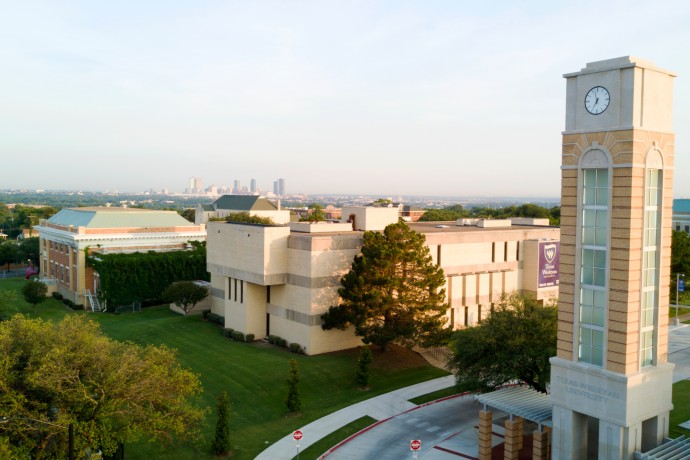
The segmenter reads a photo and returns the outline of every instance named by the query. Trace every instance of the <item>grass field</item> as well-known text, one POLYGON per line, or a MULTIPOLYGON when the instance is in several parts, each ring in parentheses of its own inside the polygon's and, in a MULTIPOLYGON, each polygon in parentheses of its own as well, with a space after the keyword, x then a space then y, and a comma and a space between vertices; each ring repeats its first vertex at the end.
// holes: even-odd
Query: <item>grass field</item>
MULTIPOLYGON (((158 446, 144 442, 126 445, 125 450, 127 459, 149 459, 154 458, 181 459, 214 458, 208 453, 215 423, 215 398, 223 389, 228 392, 232 405, 230 422, 232 434, 233 459, 252 459, 267 446, 301 426, 343 407, 379 394, 422 381, 446 375, 444 371, 431 366, 414 352, 394 347, 385 356, 375 351, 371 369, 371 390, 365 393, 355 387, 353 378, 358 352, 353 350, 314 356, 297 355, 261 342, 250 344, 234 342, 221 336, 219 327, 198 317, 185 318, 170 312, 167 307, 148 308, 139 313, 121 314, 74 312, 65 308, 62 303, 50 298, 39 305, 37 315, 18 293, 17 307, 5 314, 21 313, 54 321, 71 314, 85 314, 100 324, 103 331, 111 337, 141 344, 164 344, 177 349, 180 362, 200 375, 204 390, 198 405, 212 408, 205 425, 206 441, 199 445, 182 445, 172 449, 163 450, 158 446), (284 403, 287 392, 288 359, 298 360, 302 378, 300 388, 302 400, 302 415, 287 418, 284 403)), ((18 291, 25 281, 21 279, 0 280, 0 291, 18 291)))

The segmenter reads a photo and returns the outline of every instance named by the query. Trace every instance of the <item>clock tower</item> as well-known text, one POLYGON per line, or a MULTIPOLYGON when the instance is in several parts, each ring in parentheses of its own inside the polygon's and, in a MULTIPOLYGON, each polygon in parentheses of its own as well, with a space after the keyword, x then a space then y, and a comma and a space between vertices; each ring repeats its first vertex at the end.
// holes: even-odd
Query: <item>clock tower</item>
POLYGON ((562 152, 561 240, 558 345, 557 356, 551 359, 551 400, 553 404, 552 454, 554 459, 631 459, 634 451, 644 451, 657 446, 668 433, 673 365, 667 362, 667 343, 674 149, 674 136, 672 132, 672 99, 674 74, 633 56, 588 63, 580 72, 566 74, 566 118, 562 152))

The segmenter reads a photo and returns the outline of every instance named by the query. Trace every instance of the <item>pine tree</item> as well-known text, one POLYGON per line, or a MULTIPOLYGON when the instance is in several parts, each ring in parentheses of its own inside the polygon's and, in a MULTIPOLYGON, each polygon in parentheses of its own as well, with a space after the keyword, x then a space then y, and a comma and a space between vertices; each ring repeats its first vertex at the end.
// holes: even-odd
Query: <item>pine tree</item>
POLYGON ((341 300, 340 305, 332 307, 322 316, 324 329, 338 328, 344 330, 353 324, 356 333, 367 344, 373 343, 385 351, 389 343, 396 342, 409 346, 416 344, 424 346, 443 344, 449 337, 450 329, 445 326, 447 307, 445 300, 445 277, 442 269, 434 264, 423 235, 414 231, 403 221, 387 226, 383 232, 365 232, 361 254, 355 257, 350 270, 341 280, 342 287, 338 290, 341 300))
POLYGON ((215 436, 212 442, 211 447, 213 454, 220 455, 229 451, 230 440, 229 436, 230 434, 229 419, 230 405, 227 393, 224 391, 217 397, 217 404, 216 408, 217 412, 217 418, 215 436))
POLYGON ((288 395, 285 403, 290 413, 296 413, 300 411, 301 407, 301 401, 298 387, 300 380, 300 376, 297 361, 294 359, 289 360, 290 370, 287 380, 288 386, 288 395))
POLYGON ((369 386, 369 366, 372 360, 372 354, 370 348, 367 346, 363 346, 360 350, 360 354, 358 360, 358 365, 355 377, 355 380, 359 387, 365 389, 369 386))

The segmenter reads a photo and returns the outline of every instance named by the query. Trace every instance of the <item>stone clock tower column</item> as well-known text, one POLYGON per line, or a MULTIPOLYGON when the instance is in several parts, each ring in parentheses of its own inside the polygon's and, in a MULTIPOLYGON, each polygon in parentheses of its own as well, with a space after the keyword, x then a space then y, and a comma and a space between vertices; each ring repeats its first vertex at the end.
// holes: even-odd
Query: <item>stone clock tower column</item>
POLYGON ((578 72, 567 74, 566 127, 563 134, 559 319, 557 356, 551 359, 551 397, 553 404, 553 459, 630 459, 635 450, 647 450, 658 445, 668 431, 673 365, 667 362, 667 341, 674 149, 674 136, 672 132, 672 98, 674 74, 634 57, 623 57, 588 64, 578 72))

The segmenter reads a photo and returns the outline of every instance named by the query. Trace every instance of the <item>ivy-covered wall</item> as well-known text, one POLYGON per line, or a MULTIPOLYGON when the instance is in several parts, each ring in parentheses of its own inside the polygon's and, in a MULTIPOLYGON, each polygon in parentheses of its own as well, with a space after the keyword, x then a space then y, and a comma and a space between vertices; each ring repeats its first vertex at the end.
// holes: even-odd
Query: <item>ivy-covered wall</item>
POLYGON ((206 252, 205 243, 197 243, 192 250, 165 252, 155 252, 123 254, 107 254, 93 253, 88 258, 88 263, 98 272, 100 279, 100 288, 99 295, 105 299, 111 307, 129 304, 136 300, 148 303, 153 303, 159 299, 164 289, 173 282, 188 280, 210 280, 210 276, 206 269, 206 252))

